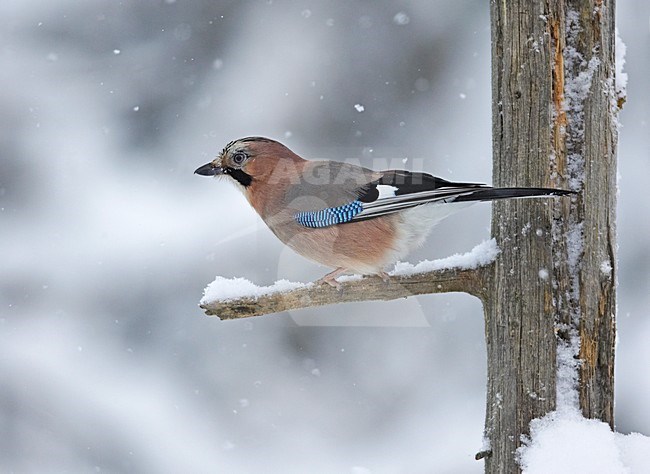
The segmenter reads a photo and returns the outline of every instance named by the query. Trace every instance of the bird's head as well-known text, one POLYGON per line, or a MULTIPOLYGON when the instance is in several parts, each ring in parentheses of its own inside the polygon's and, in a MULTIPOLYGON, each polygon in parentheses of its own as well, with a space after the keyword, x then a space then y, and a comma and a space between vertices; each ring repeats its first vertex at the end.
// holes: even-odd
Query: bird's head
POLYGON ((264 137, 247 137, 230 142, 214 160, 196 169, 194 173, 205 176, 226 176, 231 178, 245 190, 256 181, 268 181, 270 176, 277 170, 280 162, 285 164, 282 168, 286 168, 286 164, 295 164, 304 160, 279 142, 264 137))

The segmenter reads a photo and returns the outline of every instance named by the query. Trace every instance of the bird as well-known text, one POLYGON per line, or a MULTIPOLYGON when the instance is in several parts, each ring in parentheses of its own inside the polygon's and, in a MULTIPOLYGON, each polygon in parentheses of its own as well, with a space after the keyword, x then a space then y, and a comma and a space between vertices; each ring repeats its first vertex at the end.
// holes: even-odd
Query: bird
POLYGON ((376 171, 350 163, 326 160, 305 160, 281 143, 272 139, 254 136, 237 139, 227 144, 214 160, 196 169, 195 174, 228 179, 243 193, 248 202, 279 240, 305 258, 334 269, 316 282, 340 288, 336 278, 346 273, 378 276, 388 282, 387 267, 403 258, 412 250, 422 245, 434 225, 446 217, 475 202, 514 198, 569 195, 574 191, 548 188, 512 187, 499 188, 477 183, 453 182, 422 172, 399 170, 376 171))

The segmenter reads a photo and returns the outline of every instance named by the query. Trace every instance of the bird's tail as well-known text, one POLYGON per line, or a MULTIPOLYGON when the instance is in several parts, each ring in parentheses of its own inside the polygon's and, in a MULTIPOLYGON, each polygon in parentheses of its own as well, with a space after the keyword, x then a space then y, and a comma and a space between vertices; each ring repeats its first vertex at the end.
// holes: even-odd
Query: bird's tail
POLYGON ((406 193, 361 203, 363 210, 349 220, 356 221, 368 219, 405 210, 427 204, 447 204, 468 203, 513 198, 539 197, 546 196, 559 196, 576 193, 574 191, 546 188, 495 188, 483 185, 467 183, 445 183, 445 185, 419 191, 406 193))
POLYGON ((456 197, 453 202, 489 201, 493 200, 515 198, 537 197, 542 196, 560 196, 572 194, 576 194, 575 191, 547 188, 497 188, 485 187, 456 197))

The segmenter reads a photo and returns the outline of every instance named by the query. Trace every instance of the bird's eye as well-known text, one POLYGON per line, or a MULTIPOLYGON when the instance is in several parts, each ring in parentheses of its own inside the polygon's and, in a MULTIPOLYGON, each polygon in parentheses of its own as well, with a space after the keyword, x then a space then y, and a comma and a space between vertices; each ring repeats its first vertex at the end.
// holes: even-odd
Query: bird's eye
POLYGON ((246 154, 242 152, 238 152, 233 155, 232 160, 235 164, 240 165, 244 162, 246 158, 246 154))

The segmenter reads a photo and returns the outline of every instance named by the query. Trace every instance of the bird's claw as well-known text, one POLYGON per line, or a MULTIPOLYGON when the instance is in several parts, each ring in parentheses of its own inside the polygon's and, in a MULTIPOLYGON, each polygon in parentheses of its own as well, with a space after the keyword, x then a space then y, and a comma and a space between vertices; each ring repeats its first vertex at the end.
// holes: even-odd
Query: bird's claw
POLYGON ((339 267, 316 281, 316 284, 320 285, 323 284, 327 284, 335 288, 340 291, 342 288, 340 283, 335 279, 339 276, 346 272, 346 269, 342 267, 339 267))
POLYGON ((316 284, 319 285, 326 284, 338 290, 339 291, 341 291, 342 287, 340 283, 334 278, 327 278, 327 276, 316 281, 316 284))

